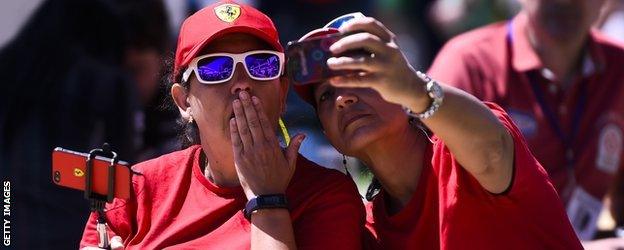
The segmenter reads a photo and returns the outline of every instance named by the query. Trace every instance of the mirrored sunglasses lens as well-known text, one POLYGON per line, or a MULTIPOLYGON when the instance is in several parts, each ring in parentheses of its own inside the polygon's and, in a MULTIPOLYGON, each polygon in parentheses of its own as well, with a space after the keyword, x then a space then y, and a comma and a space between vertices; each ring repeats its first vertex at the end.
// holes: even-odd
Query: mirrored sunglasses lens
POLYGON ((233 72, 233 59, 229 57, 225 56, 212 56, 214 57, 209 57, 199 60, 197 64, 197 71, 200 78, 204 81, 220 81, 229 78, 233 72))
POLYGON ((251 76, 262 79, 268 79, 273 78, 278 76, 280 72, 280 65, 281 63, 278 56, 274 54, 268 53, 257 53, 246 56, 245 63, 248 69, 251 76))

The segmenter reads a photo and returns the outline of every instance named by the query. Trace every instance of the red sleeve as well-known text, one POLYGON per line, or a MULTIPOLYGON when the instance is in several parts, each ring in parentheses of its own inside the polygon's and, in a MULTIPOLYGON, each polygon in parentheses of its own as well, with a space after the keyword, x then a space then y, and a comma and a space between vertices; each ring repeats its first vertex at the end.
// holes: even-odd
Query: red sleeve
MULTIPOLYGON (((120 236, 125 246, 127 241, 133 233, 133 229, 136 229, 135 222, 136 222, 137 198, 140 194, 136 194, 134 190, 137 190, 137 184, 133 180, 133 192, 128 200, 116 199, 111 203, 106 204, 105 212, 108 228, 109 239, 115 236, 120 236)), ((96 229, 97 219, 97 213, 92 212, 89 217, 86 225, 83 234, 80 244, 80 248, 88 246, 97 246, 99 241, 98 234, 96 229)))
MULTIPOLYGON (((512 137, 514 146, 514 158, 512 179, 509 188, 502 194, 511 196, 518 195, 524 195, 530 193, 537 193, 546 194, 545 197, 550 197, 560 203, 555 190, 551 183, 547 173, 540 164, 534 157, 528 148, 523 136, 507 113, 497 104, 488 102, 483 102, 498 119, 512 137), (537 189, 536 186, 543 186, 537 189)), ((481 187, 479 183, 459 164, 453 156, 452 161, 453 168, 457 171, 456 176, 459 177, 457 182, 481 187)), ((442 151, 446 152, 450 155, 452 155, 444 143, 440 141, 438 145, 442 151)))
POLYGON ((513 138, 514 144, 514 159, 512 181, 509 188, 507 189, 507 193, 514 195, 519 192, 528 193, 538 191, 527 187, 535 186, 536 183, 541 183, 545 185, 541 193, 553 193, 552 198, 556 198, 559 203, 558 196, 554 188, 551 183, 547 173, 540 164, 534 157, 530 151, 520 131, 506 112, 501 107, 496 104, 486 102, 486 104, 507 130, 513 138))
POLYGON ((364 228, 365 215, 364 206, 356 187, 352 180, 346 176, 342 176, 338 181, 332 181, 333 185, 321 191, 317 197, 301 216, 299 220, 293 222, 293 227, 297 244, 299 249, 361 249, 362 245, 362 235, 364 228))

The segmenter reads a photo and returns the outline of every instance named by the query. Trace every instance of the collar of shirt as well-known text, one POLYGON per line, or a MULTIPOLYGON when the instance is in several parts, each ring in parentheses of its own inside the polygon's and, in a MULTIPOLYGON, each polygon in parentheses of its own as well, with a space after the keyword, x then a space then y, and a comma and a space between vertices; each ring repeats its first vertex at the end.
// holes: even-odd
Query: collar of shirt
MULTIPOLYGON (((526 32, 524 32, 529 21, 526 13, 520 12, 517 16, 512 19, 511 30, 512 62, 513 68, 519 72, 527 72, 533 70, 540 70, 541 75, 547 79, 553 80, 554 76, 551 71, 545 68, 541 60, 530 44, 528 36, 526 32)), ((589 34, 582 66, 582 74, 584 78, 600 71, 604 68, 604 53, 596 42, 596 32, 598 31, 592 29, 589 34)))

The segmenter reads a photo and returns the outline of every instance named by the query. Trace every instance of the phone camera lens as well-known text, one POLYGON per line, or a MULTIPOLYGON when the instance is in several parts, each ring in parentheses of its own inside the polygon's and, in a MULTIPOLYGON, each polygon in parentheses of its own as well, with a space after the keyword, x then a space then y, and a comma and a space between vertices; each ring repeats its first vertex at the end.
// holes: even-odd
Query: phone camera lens
POLYGON ((59 183, 61 178, 60 173, 59 171, 55 171, 54 173, 54 177, 53 178, 56 183, 59 183))

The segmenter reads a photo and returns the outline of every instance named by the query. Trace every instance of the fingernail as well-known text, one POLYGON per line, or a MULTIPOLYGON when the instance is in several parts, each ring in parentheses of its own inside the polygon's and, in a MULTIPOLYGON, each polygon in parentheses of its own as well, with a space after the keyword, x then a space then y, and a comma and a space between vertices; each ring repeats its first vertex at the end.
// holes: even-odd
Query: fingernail
POLYGON ((338 62, 337 58, 333 57, 329 58, 327 61, 327 65, 330 66, 328 65, 338 64, 338 62))
POLYGON ((255 96, 252 97, 252 102, 256 105, 258 105, 260 102, 259 98, 255 96))
POLYGON ((243 99, 248 99, 249 96, 247 92, 245 91, 240 91, 240 95, 239 96, 243 99))
POLYGON ((240 100, 236 99, 233 101, 233 106, 236 107, 240 107, 240 100))

